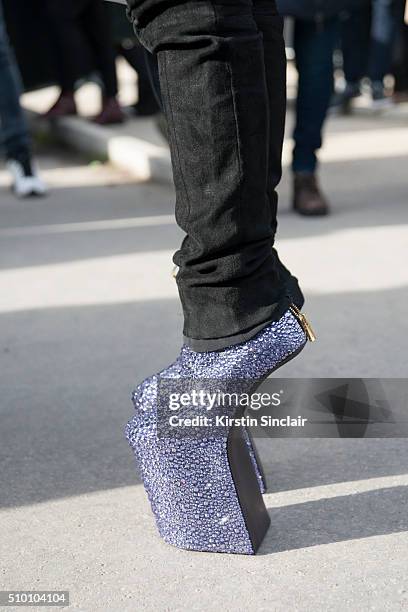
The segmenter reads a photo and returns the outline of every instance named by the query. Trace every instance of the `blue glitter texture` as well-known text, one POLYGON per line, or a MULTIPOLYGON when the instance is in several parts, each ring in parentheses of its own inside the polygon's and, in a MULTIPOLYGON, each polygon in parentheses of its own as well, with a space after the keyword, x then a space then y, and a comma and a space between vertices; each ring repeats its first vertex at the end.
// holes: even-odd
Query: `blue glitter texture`
MULTIPOLYGON (((186 379, 195 380, 206 379, 260 381, 306 344, 306 337, 301 325, 291 312, 287 311, 280 320, 269 325, 247 342, 215 352, 197 353, 184 345, 177 361, 168 368, 142 382, 132 395, 136 413, 126 426, 126 436, 135 454, 146 491, 161 535, 166 542, 183 549, 230 553, 255 554, 241 509, 237 492, 229 464, 227 450, 228 432, 184 437, 176 431, 171 436, 157 437, 157 412, 159 385, 162 379, 186 379)), ((264 486, 249 438, 243 434, 262 492, 264 486)))

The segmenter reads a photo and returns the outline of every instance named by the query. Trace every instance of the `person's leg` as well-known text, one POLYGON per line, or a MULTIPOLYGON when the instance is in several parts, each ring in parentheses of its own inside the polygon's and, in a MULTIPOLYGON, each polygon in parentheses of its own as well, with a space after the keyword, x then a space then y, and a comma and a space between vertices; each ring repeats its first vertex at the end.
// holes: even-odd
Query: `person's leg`
POLYGON ((1 1, 0 2, 0 128, 0 140, 5 150, 8 169, 12 179, 12 187, 15 194, 20 197, 25 197, 31 195, 42 195, 46 193, 46 186, 37 174, 32 162, 31 141, 19 98, 20 94, 20 76, 11 50, 9 46, 1 1))
POLYGON ((366 74, 369 50, 370 38, 370 23, 371 19, 369 3, 366 1, 362 3, 361 8, 343 12, 340 16, 341 32, 340 36, 343 60, 343 69, 345 80, 345 86, 339 91, 334 93, 331 102, 331 106, 344 114, 349 114, 352 108, 351 104, 353 99, 361 96, 361 81, 366 74))
POLYGON ((71 0, 44 0, 44 6, 49 27, 57 67, 58 83, 61 89, 59 97, 46 114, 46 118, 55 118, 67 115, 73 115, 77 113, 74 97, 74 91, 75 83, 81 75, 81 68, 83 61, 85 45, 77 23, 76 14, 76 3, 71 0))
POLYGON ((1 91, 0 100, 0 113, 1 135, 7 158, 20 158, 21 156, 28 157, 30 149, 30 139, 25 119, 19 101, 20 92, 19 77, 12 53, 9 46, 1 1, 0 4, 0 87, 1 91))
POLYGON ((146 58, 146 53, 143 47, 137 42, 127 45, 124 41, 119 48, 119 53, 122 55, 137 74, 138 83, 137 87, 138 91, 138 101, 134 106, 136 114, 144 116, 152 115, 158 113, 160 109, 155 92, 153 89, 146 58))
POLYGON ((82 37, 77 24, 75 12, 75 3, 70 0, 44 0, 45 4, 46 12, 54 45, 58 70, 59 84, 63 93, 67 92, 72 93, 74 90, 75 81, 79 78, 80 74, 81 58, 83 54, 83 44, 82 37))
POLYGON ((333 91, 333 54, 335 41, 338 30, 338 23, 337 19, 328 20, 320 29, 313 23, 296 19, 295 28, 295 42, 296 64, 299 73, 298 90, 296 106, 296 124, 294 132, 294 145, 292 168, 294 174, 293 199, 294 210, 300 214, 311 216, 328 214, 329 205, 319 186, 316 175, 317 161, 316 151, 322 146, 322 132, 333 91))
POLYGON ((118 90, 114 45, 112 35, 105 4, 103 0, 85 0, 79 18, 81 25, 93 52, 94 59, 97 67, 100 72, 104 87, 106 97, 116 97, 118 90))
POLYGON ((122 123, 124 119, 124 115, 117 99, 118 87, 116 68, 116 57, 113 38, 106 6, 103 0, 81 0, 82 6, 78 14, 78 21, 92 52, 96 66, 100 73, 102 79, 103 85, 102 107, 101 111, 93 120, 100 125, 122 123))
MULTIPOLYGON (((230 395, 243 388, 254 390, 262 379, 301 351, 307 341, 305 321, 293 305, 289 312, 284 286, 276 272, 276 260, 272 248, 275 223, 268 195, 269 109, 262 37, 255 23, 250 0, 200 1, 137 0, 132 2, 132 16, 140 41, 158 56, 161 93, 168 124, 177 200, 176 211, 177 221, 188 234, 174 260, 180 265, 178 281, 185 317, 185 332, 188 337, 177 361, 164 371, 145 380, 133 394, 136 416, 128 425, 126 435, 136 454, 160 532, 166 541, 178 547, 202 551, 255 554, 268 528, 269 520, 260 492, 260 484, 242 428, 218 432, 211 417, 208 428, 199 428, 191 435, 175 435, 166 427, 169 391, 184 389, 215 388, 230 395)), ((215 406, 211 416, 221 414, 220 406, 215 406)))
POLYGON ((399 76, 397 79, 396 90, 396 94, 402 94, 397 100, 401 101, 403 100, 407 101, 408 89, 408 25, 404 23, 402 26, 401 39, 401 71, 399 76))
POLYGON ((316 151, 322 146, 322 131, 333 89, 333 55, 335 39, 338 25, 337 20, 334 19, 326 22, 322 29, 317 28, 314 23, 300 20, 296 20, 295 27, 295 44, 296 64, 299 75, 298 90, 296 106, 296 124, 294 134, 295 145, 293 155, 292 169, 296 173, 307 173, 312 174, 316 171, 317 162, 316 151))
POLYGON ((371 81, 374 99, 380 99, 384 97, 384 89, 383 82, 384 78, 391 68, 393 48, 397 27, 396 12, 395 14, 394 0, 372 0, 371 46, 370 53, 368 75, 371 81))
POLYGON ((404 22, 405 4, 405 0, 397 0, 396 5, 397 39, 395 53, 393 60, 392 72, 395 80, 394 87, 394 101, 398 102, 406 100, 408 89, 408 55, 407 51, 408 47, 408 27, 404 22))
POLYGON ((157 58, 156 54, 152 54, 144 48, 144 52, 145 62, 151 86, 156 98, 156 100, 161 110, 163 111, 163 104, 161 95, 160 86, 159 72, 157 58))
POLYGON ((274 3, 269 0, 254 0, 254 8, 253 13, 257 26, 263 37, 264 59, 269 111, 269 139, 267 185, 267 189, 269 200, 272 210, 272 219, 276 222, 277 206, 278 199, 276 189, 281 178, 282 170, 281 162, 284 133, 286 108, 286 59, 285 44, 283 36, 283 19, 278 13, 274 3))
POLYGON ((322 133, 333 90, 333 55, 335 42, 338 31, 338 19, 332 19, 326 21, 321 27, 317 27, 315 23, 296 19, 295 26, 295 44, 296 64, 299 76, 296 109, 296 123, 294 133, 294 145, 292 168, 294 175, 294 190, 293 207, 296 212, 310 216, 327 214, 329 209, 328 202, 319 187, 316 176, 317 160, 316 152, 322 146, 322 133))
MULTIPOLYGON (((277 227, 277 196, 276 187, 280 180, 282 171, 281 161, 284 133, 286 106, 286 57, 285 44, 283 36, 283 20, 277 13, 275 5, 268 0, 253 0, 253 13, 257 26, 263 37, 265 71, 268 94, 269 116, 269 140, 268 173, 267 177, 269 202, 272 210, 272 229, 274 238, 277 227)), ((275 249, 274 250, 279 275, 286 288, 286 292, 298 307, 302 309, 304 298, 297 279, 291 273, 281 262, 275 249)), ((161 109, 162 105, 157 58, 155 54, 150 53, 145 50, 145 54, 151 85, 161 109)))
POLYGON ((353 10, 346 14, 341 23, 341 34, 343 61, 343 69, 346 82, 349 86, 358 88, 360 80, 366 75, 367 70, 370 35, 370 6, 365 2, 361 9, 353 10))
MULTIPOLYGON (((268 184, 268 195, 271 208, 272 228, 274 238, 277 228, 277 213, 278 199, 276 188, 281 178, 282 170, 282 151, 284 135, 286 108, 286 57, 285 42, 283 36, 283 19, 277 13, 275 5, 269 0, 254 0, 254 6, 253 13, 257 26, 263 37, 265 71, 268 95, 269 117, 269 145, 267 178, 268 184)), ((285 284, 287 292, 300 309, 304 303, 304 298, 297 280, 282 263, 279 259, 275 249, 274 254, 277 260, 278 273, 285 284)))
POLYGON ((198 350, 210 350, 241 342, 282 314, 288 305, 283 285, 279 281, 276 269, 276 260, 271 248, 274 226, 268 195, 268 144, 269 114, 262 37, 253 18, 251 1, 247 0, 233 2, 165 2, 161 0, 131 1, 131 16, 141 43, 158 56, 161 91, 168 124, 177 198, 176 219, 187 235, 174 259, 180 270, 177 279, 185 317, 184 333, 190 346, 198 350))

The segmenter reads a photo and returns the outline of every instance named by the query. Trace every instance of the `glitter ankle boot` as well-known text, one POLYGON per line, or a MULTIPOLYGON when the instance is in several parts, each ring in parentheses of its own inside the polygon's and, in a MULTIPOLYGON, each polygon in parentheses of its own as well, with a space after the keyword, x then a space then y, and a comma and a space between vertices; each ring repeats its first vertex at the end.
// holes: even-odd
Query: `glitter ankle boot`
POLYGON ((192 550, 246 554, 255 554, 262 541, 270 522, 260 491, 262 480, 256 472, 257 461, 251 454, 251 445, 242 426, 232 426, 216 431, 211 429, 204 435, 183 435, 176 431, 164 436, 158 435, 159 419, 158 412, 160 385, 163 380, 185 380, 254 381, 258 384, 272 372, 298 354, 306 344, 307 333, 300 314, 290 309, 279 321, 270 324, 249 341, 217 352, 197 353, 185 346, 177 362, 158 375, 147 378, 132 395, 137 413, 127 426, 126 435, 135 453, 160 534, 166 542, 181 548, 192 550))

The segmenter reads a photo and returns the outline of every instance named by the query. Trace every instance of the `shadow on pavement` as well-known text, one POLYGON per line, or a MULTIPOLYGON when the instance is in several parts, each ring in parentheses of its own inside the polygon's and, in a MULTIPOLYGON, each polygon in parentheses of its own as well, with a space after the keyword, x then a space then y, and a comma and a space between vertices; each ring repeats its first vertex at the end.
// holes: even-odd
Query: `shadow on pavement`
POLYGON ((282 507, 269 509, 271 520, 271 526, 269 530, 259 553, 264 555, 316 546, 397 533, 408 531, 408 515, 404 510, 408 502, 408 487, 397 486, 384 489, 282 507))

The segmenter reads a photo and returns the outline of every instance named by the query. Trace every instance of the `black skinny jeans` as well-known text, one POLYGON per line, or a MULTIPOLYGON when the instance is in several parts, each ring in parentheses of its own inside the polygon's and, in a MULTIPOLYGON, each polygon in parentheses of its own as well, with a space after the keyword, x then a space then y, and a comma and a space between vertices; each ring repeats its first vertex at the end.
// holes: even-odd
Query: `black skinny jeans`
POLYGON ((180 268, 177 281, 184 312, 184 335, 189 346, 195 350, 215 350, 249 339, 271 321, 280 318, 290 302, 278 268, 276 252, 272 248, 276 226, 277 198, 275 188, 281 177, 281 156, 285 110, 285 76, 286 64, 281 19, 272 0, 129 0, 129 14, 140 42, 150 51, 157 55, 162 99, 167 120, 176 192, 176 220, 187 235, 173 259, 180 268))

